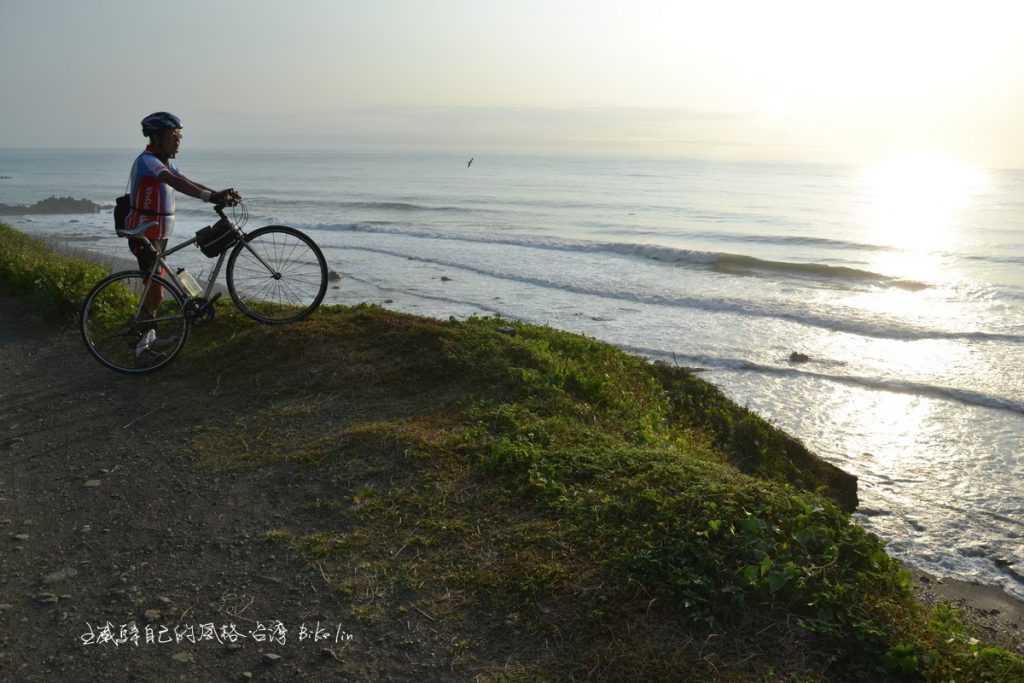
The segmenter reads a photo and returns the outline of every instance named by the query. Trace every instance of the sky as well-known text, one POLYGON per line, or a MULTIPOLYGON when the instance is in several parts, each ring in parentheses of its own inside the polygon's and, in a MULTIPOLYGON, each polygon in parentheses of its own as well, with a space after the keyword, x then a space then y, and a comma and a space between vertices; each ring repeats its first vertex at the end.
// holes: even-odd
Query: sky
POLYGON ((737 1, 395 0, 192 1, 0 0, 0 147, 134 147, 143 143, 138 121, 151 111, 168 110, 183 118, 186 145, 205 148, 405 148, 464 152, 507 151, 863 163, 907 155, 936 155, 986 167, 1024 167, 1024 40, 1024 3, 981 0, 957 2, 898 0, 737 1))

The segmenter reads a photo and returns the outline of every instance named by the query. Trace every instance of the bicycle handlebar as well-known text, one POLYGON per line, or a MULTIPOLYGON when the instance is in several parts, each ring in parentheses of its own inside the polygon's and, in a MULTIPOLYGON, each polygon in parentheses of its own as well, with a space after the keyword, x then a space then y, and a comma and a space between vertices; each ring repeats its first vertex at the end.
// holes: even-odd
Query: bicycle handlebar
POLYGON ((232 207, 237 205, 241 203, 240 197, 238 200, 232 200, 215 204, 214 207, 215 212, 223 219, 228 220, 224 213, 224 208, 228 207, 232 207))

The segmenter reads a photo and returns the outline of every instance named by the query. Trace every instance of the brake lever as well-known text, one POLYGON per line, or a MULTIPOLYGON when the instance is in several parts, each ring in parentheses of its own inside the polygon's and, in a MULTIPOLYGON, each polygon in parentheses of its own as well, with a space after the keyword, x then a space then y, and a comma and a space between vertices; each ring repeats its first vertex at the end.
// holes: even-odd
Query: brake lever
POLYGON ((219 203, 214 205, 214 209, 217 214, 223 219, 228 220, 224 213, 224 208, 237 206, 241 200, 239 199, 237 200, 230 200, 226 202, 219 203))

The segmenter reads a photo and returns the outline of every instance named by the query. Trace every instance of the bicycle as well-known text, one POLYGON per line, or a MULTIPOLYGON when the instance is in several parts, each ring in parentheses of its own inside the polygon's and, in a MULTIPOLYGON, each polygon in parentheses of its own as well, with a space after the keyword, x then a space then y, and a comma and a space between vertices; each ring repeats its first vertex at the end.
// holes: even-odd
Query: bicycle
POLYGON ((186 241, 164 251, 155 246, 156 258, 150 271, 134 270, 115 272, 98 283, 85 298, 81 309, 80 328, 86 347, 97 360, 108 368, 127 374, 144 374, 163 368, 174 359, 184 346, 192 326, 214 318, 214 305, 223 293, 214 291, 215 282, 226 259, 226 279, 228 292, 236 307, 249 318, 264 324, 284 324, 304 320, 318 308, 326 293, 328 274, 326 260, 317 244, 308 236, 295 228, 275 225, 262 227, 247 233, 242 230, 248 216, 244 204, 239 201, 213 207, 221 219, 186 241), (218 259, 204 290, 190 292, 181 270, 173 272, 164 258, 197 242, 208 256, 216 255, 218 259), (204 231, 217 236, 219 254, 208 251, 210 245, 200 240, 204 231), (165 295, 153 311, 150 291, 153 286, 160 287, 165 295), (237 223, 225 215, 224 206, 236 206, 237 223))

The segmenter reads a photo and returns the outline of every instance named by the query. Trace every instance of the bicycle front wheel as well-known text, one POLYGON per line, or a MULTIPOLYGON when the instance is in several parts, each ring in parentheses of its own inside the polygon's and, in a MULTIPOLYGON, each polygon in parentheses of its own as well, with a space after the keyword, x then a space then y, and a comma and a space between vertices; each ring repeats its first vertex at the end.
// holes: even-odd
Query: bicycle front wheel
POLYGON ((163 278, 138 271, 125 271, 112 274, 96 285, 83 302, 80 317, 80 329, 83 340, 90 353, 105 366, 119 372, 131 374, 142 374, 154 371, 165 366, 178 354, 188 337, 190 324, 185 314, 185 298, 172 284, 163 278))
POLYGON ((321 303, 326 293, 328 272, 325 258, 315 242, 299 230, 283 226, 267 226, 248 233, 245 240, 238 242, 227 261, 226 278, 230 295, 238 308, 247 316, 261 323, 278 324, 300 321, 309 316, 321 303))

